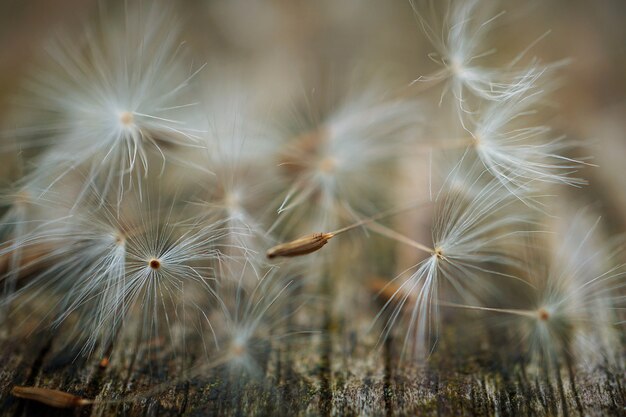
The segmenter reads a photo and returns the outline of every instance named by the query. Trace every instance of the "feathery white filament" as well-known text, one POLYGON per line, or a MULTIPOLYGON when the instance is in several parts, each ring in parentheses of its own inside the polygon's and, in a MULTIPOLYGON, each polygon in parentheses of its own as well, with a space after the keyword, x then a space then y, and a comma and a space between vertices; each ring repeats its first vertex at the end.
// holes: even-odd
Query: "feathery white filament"
POLYGON ((158 174, 167 160, 174 159, 169 149, 175 145, 198 146, 198 131, 187 122, 192 119, 186 115, 194 104, 186 95, 187 86, 197 71, 189 72, 180 61, 180 45, 176 25, 167 12, 155 6, 144 10, 128 12, 123 25, 107 21, 101 22, 101 27, 85 29, 84 42, 78 42, 74 39, 60 39, 49 45, 50 67, 46 73, 33 79, 27 87, 30 92, 25 104, 39 113, 34 125, 15 131, 21 148, 47 146, 50 150, 43 157, 35 175, 48 178, 51 183, 59 181, 71 171, 83 167, 88 171, 84 191, 96 184, 104 196, 114 187, 120 201, 132 178, 139 182, 149 171, 158 174), (167 25, 168 31, 159 30, 167 25), (149 170, 149 165, 157 165, 149 170))

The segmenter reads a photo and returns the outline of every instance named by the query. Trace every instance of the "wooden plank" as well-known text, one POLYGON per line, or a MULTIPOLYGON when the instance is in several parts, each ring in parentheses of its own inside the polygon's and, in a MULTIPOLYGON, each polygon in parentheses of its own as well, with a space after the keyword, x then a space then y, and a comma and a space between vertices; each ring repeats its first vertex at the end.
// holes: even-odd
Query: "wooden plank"
MULTIPOLYGON (((623 371, 602 365, 591 369, 562 367, 560 372, 529 372, 520 354, 505 344, 503 335, 493 332, 478 344, 470 327, 444 321, 437 349, 425 364, 400 361, 401 343, 393 338, 376 347, 377 333, 368 330, 371 318, 363 312, 372 306, 362 302, 362 307, 342 317, 329 301, 322 319, 325 333, 268 347, 263 363, 265 377, 249 380, 224 368, 214 370, 201 377, 171 385, 152 398, 117 404, 97 404, 74 410, 59 410, 10 396, 13 385, 32 385, 63 390, 83 397, 113 400, 123 398, 177 378, 181 366, 164 352, 161 358, 169 366, 157 372, 145 352, 146 346, 137 346, 128 340, 120 341, 113 348, 109 366, 102 368, 98 357, 82 358, 67 349, 58 352, 64 335, 47 331, 30 337, 27 344, 17 343, 6 331, 2 339, 0 385, 1 416, 176 416, 318 415, 331 416, 369 415, 376 416, 417 415, 440 416, 520 416, 559 415, 622 416, 626 414, 625 376, 623 371)), ((355 299, 366 296, 357 292, 355 299)))

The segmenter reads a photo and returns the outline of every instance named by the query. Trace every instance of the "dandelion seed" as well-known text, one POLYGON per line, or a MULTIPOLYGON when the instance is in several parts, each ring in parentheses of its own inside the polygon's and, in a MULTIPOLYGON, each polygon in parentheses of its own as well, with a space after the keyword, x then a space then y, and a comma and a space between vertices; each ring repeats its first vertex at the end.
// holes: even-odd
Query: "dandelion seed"
MULTIPOLYGON (((261 117, 253 109, 253 100, 230 75, 221 77, 211 74, 204 92, 203 105, 206 120, 201 120, 206 132, 203 136, 205 152, 195 152, 194 164, 198 166, 198 170, 186 170, 194 176, 186 182, 194 187, 191 199, 195 219, 201 220, 207 212, 225 219, 224 228, 228 230, 222 250, 225 257, 245 258, 244 262, 229 262, 229 267, 240 268, 243 264, 252 263, 262 267, 264 261, 261 254, 270 243, 267 225, 274 214, 276 196, 280 191, 282 183, 277 179, 277 168, 273 158, 276 148, 281 146, 282 140, 275 130, 260 121, 261 117)), ((239 271, 223 271, 219 274, 224 277, 239 277, 239 271)))
POLYGON ((72 394, 58 390, 38 387, 16 386, 11 389, 11 394, 16 397, 28 400, 36 401, 49 406, 57 408, 74 408, 94 404, 94 400, 88 400, 72 394))
POLYGON ((624 305, 625 299, 621 292, 626 284, 626 270, 624 266, 615 262, 615 258, 622 250, 622 243, 602 241, 598 228, 601 219, 593 219, 590 210, 583 210, 564 222, 564 226, 557 233, 564 237, 557 242, 551 262, 541 277, 541 270, 531 269, 531 278, 538 290, 532 294, 531 300, 540 319, 535 323, 529 322, 530 328, 522 332, 522 338, 528 342, 530 352, 550 360, 565 355, 567 360, 571 358, 587 361, 602 355, 605 360, 614 357, 620 327, 617 313, 624 305))
POLYGON ((298 207, 304 210, 313 203, 319 213, 311 215, 308 219, 314 221, 312 227, 323 230, 337 227, 340 220, 347 218, 354 219, 355 211, 372 203, 375 199, 368 200, 368 196, 381 195, 387 184, 384 179, 388 177, 389 168, 402 150, 411 132, 417 128, 419 121, 417 104, 413 101, 389 98, 382 92, 380 85, 362 86, 360 91, 350 94, 316 126, 301 134, 286 146, 281 156, 281 165, 293 184, 289 189, 279 209, 279 213, 288 212, 298 207))
MULTIPOLYGON (((300 329, 295 322, 295 314, 310 300, 298 291, 299 286, 274 268, 267 269, 262 276, 250 280, 245 274, 257 274, 258 267, 246 263, 246 267, 239 270, 240 276, 224 279, 225 285, 220 288, 220 301, 218 309, 211 309, 210 333, 215 334, 215 347, 202 345, 206 355, 195 362, 194 366, 175 379, 127 397, 121 402, 130 402, 152 396, 165 390, 180 382, 207 375, 209 371, 224 367, 236 376, 235 384, 241 384, 249 378, 261 380, 264 376, 263 362, 267 357, 273 342, 288 340, 293 340, 316 332, 306 329, 300 329), (251 289, 243 283, 256 281, 256 286, 251 289)), ((210 325, 208 320, 205 325, 210 325)))
MULTIPOLYGON (((516 200, 508 195, 498 181, 492 181, 468 201, 463 195, 444 189, 438 198, 433 222, 432 245, 426 245, 412 240, 398 233, 379 226, 371 229, 402 243, 408 244, 427 254, 425 259, 400 274, 396 279, 401 281, 393 295, 385 304, 378 317, 386 311, 390 311, 381 337, 386 338, 400 319, 405 320, 407 331, 404 340, 404 353, 419 355, 427 354, 435 345, 438 331, 437 327, 439 288, 443 283, 450 285, 463 299, 484 299, 485 294, 494 294, 498 292, 490 283, 488 277, 494 275, 505 279, 520 280, 514 276, 500 269, 519 265, 512 252, 513 238, 522 234, 523 230, 533 225, 532 220, 510 210, 516 200)), ((481 181, 482 173, 475 181, 481 181)))
POLYGON ((495 49, 485 49, 484 43, 491 27, 505 12, 492 13, 492 8, 485 2, 478 0, 457 1, 449 2, 450 7, 443 19, 427 19, 415 0, 411 0, 412 6, 424 32, 438 52, 428 55, 435 62, 443 67, 440 71, 428 76, 420 76, 414 82, 432 83, 444 80, 451 80, 442 93, 442 100, 446 93, 451 90, 461 111, 471 113, 467 106, 472 96, 487 100, 496 101, 506 100, 527 92, 544 73, 563 64, 539 65, 535 60, 526 68, 516 68, 516 64, 527 53, 527 49, 506 65, 494 68, 478 65, 479 60, 495 53, 495 49), (436 26, 438 21, 444 22, 442 29, 436 26))
MULTIPOLYGON (((50 208, 50 201, 58 198, 55 192, 50 192, 50 199, 45 198, 40 196, 41 190, 35 182, 20 182, 15 186, 15 190, 4 193, 0 199, 0 206, 7 208, 0 220, 0 237, 6 242, 4 246, 9 245, 11 241, 18 241, 23 238, 37 226, 50 220, 55 215, 50 208)), ((4 296, 10 296, 15 289, 20 275, 21 268, 42 250, 41 247, 24 250, 16 245, 11 252, 3 254, 0 264, 0 275, 4 284, 4 296)))
MULTIPOLYGON (((295 324, 291 322, 295 315, 307 302, 308 297, 298 294, 299 285, 288 279, 275 268, 270 268, 263 277, 256 280, 258 284, 252 291, 248 291, 245 286, 240 285, 228 288, 229 293, 221 293, 225 301, 220 321, 217 321, 216 329, 222 355, 229 358, 227 363, 233 371, 244 372, 251 376, 262 376, 260 359, 264 356, 273 341, 299 336, 305 336, 312 332, 308 329, 298 330, 295 324)), ((255 272, 253 268, 242 271, 242 281, 245 273, 255 272)))
POLYGON ((473 148, 487 170, 511 192, 521 198, 538 183, 564 184, 577 186, 585 184, 586 181, 570 176, 582 166, 583 162, 563 156, 568 147, 562 137, 550 138, 551 129, 545 126, 530 126, 526 116, 534 114, 532 107, 537 105, 539 91, 533 94, 516 96, 500 102, 491 104, 480 113, 479 119, 471 123, 468 128, 474 140, 473 148))
POLYGON ((118 311, 108 309, 103 312, 105 319, 117 321, 123 316, 143 341, 162 338, 176 354, 186 354, 186 346, 193 344, 192 340, 203 344, 205 338, 211 339, 212 333, 203 333, 199 329, 210 328, 208 303, 214 303, 213 308, 217 308, 221 302, 216 289, 216 270, 221 260, 220 243, 227 233, 223 220, 199 223, 181 228, 168 213, 164 219, 158 211, 150 214, 155 220, 146 219, 140 232, 129 236, 126 245, 126 275, 117 295, 125 301, 118 311))
MULTIPOLYGON (((100 333, 90 326, 86 333, 94 329, 85 345, 86 352, 92 350, 97 339, 101 339, 108 342, 113 337, 115 324, 107 329, 100 312, 108 308, 117 309, 122 301, 116 295, 124 279, 125 269, 125 241, 120 239, 128 228, 123 222, 118 221, 108 206, 100 206, 100 196, 96 194, 85 199, 82 209, 72 213, 66 201, 48 201, 47 207, 52 211, 62 212, 64 208, 66 215, 40 224, 30 232, 23 236, 15 239, 4 249, 3 254, 24 253, 33 253, 17 268, 13 269, 12 274, 29 275, 29 281, 13 294, 3 300, 3 304, 19 300, 18 310, 27 310, 40 296, 55 299, 46 314, 55 325, 60 325, 72 312, 83 309, 86 304, 99 306, 92 311, 93 326, 100 327, 100 333)), ((1 279, 10 279, 8 274, 1 279)))
POLYGON ((166 333, 174 349, 182 349, 186 336, 175 336, 174 326, 187 332, 207 317, 199 307, 197 298, 215 299, 213 271, 221 256, 217 246, 224 233, 220 221, 198 223, 188 231, 182 231, 172 217, 171 207, 164 214, 158 203, 155 211, 145 198, 142 204, 135 195, 135 204, 126 204, 119 218, 114 204, 102 204, 103 197, 95 193, 70 211, 71 215, 45 224, 9 246, 4 252, 9 253, 17 248, 22 250, 43 245, 50 248, 21 269, 37 268, 38 272, 31 277, 29 282, 3 303, 19 300, 19 310, 26 310, 40 297, 54 297, 58 299, 45 314, 53 326, 60 326, 75 316, 77 321, 73 328, 68 329, 70 343, 82 344, 81 351, 90 354, 98 344, 104 350, 121 331, 135 327, 134 332, 147 340, 166 333))
POLYGON ((353 224, 331 232, 309 234, 296 239, 289 242, 277 245, 271 248, 266 252, 266 256, 271 259, 277 257, 292 257, 306 255, 317 251, 323 247, 331 239, 336 236, 350 231, 359 227, 366 226, 366 227, 375 228, 374 222, 423 205, 423 203, 419 203, 409 205, 403 208, 388 210, 371 217, 363 219, 353 224))
POLYGON ((97 184, 103 196, 112 188, 116 188, 120 201, 132 178, 140 182, 156 159, 158 167, 149 170, 159 173, 166 161, 174 161, 175 157, 169 150, 173 145, 198 146, 198 131, 185 121, 185 113, 180 111, 194 104, 185 97, 185 91, 195 72, 190 73, 180 63, 180 43, 177 39, 176 21, 156 5, 150 8, 129 11, 121 26, 116 22, 100 22, 100 27, 85 30, 82 43, 72 39, 61 39, 51 44, 49 50, 51 68, 43 75, 35 79, 26 87, 31 95, 26 104, 30 109, 41 110, 34 125, 12 132, 18 137, 20 148, 48 147, 49 151, 41 157, 38 170, 32 175, 47 178, 53 184, 78 168, 86 166, 89 172, 84 191, 97 184))
POLYGON ((597 246, 591 241, 599 221, 590 221, 588 212, 582 211, 569 220, 570 224, 558 244, 555 255, 548 260, 552 263, 543 267, 535 260, 528 267, 532 287, 527 302, 529 309, 484 308, 475 306, 459 305, 455 307, 488 311, 508 315, 509 319, 501 320, 497 323, 515 329, 520 342, 524 343, 533 362, 541 364, 554 365, 564 360, 569 363, 573 360, 588 361, 600 355, 603 361, 614 357, 613 347, 619 344, 616 336, 620 333, 616 312, 624 305, 624 298, 620 293, 626 284, 626 271, 623 265, 611 265, 611 260, 620 248, 611 249, 611 245, 601 244, 597 246))

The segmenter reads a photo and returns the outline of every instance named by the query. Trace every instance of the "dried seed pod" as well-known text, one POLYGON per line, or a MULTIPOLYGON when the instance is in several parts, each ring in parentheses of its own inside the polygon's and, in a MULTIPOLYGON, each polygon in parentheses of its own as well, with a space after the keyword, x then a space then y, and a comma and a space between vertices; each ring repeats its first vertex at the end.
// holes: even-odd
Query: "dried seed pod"
MULTIPOLYGON (((376 231, 381 229, 388 230, 381 225, 376 225, 376 221, 402 212, 419 206, 425 204, 422 202, 418 202, 402 208, 385 211, 371 217, 360 220, 357 222, 331 232, 320 232, 307 235, 286 243, 277 245, 271 248, 266 252, 266 256, 270 259, 277 257, 292 257, 304 255, 314 252, 320 249, 332 238, 362 226, 366 226, 376 231)), ((435 251, 424 245, 405 238, 410 244, 422 250, 432 253, 435 251)), ((397 233, 393 235, 397 239, 399 235, 397 233)), ((387 232, 383 234, 388 234, 391 232, 387 232)))
POLYGON ((277 257, 294 257, 308 254, 316 251, 322 248, 335 234, 333 233, 313 233, 283 244, 280 244, 269 249, 266 253, 267 258, 271 259, 277 257))
POLYGON ((49 406, 57 408, 73 408, 93 404, 95 400, 88 400, 72 394, 58 390, 38 387, 20 386, 14 386, 10 392, 16 397, 28 400, 36 401, 49 406))

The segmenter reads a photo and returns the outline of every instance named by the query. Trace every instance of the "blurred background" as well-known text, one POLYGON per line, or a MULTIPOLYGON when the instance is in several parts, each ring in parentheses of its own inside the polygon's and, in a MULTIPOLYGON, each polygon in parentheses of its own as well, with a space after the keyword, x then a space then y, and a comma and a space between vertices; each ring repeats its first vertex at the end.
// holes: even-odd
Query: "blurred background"
MULTIPOLYGON (((270 98, 275 109, 288 109, 296 104, 303 91, 320 82, 330 86, 338 73, 359 71, 392 76, 400 87, 436 68, 426 55, 433 50, 420 30, 408 0, 375 1, 371 0, 320 0, 213 1, 182 0, 169 3, 185 24, 184 35, 196 57, 212 66, 233 66, 254 96, 270 98)), ((533 47, 530 53, 546 62, 568 58, 572 61, 560 73, 561 86, 554 95, 556 112, 553 126, 567 134, 571 140, 583 140, 590 145, 596 167, 583 174, 592 183, 585 193, 575 193, 578 197, 600 201, 612 225, 622 231, 626 229, 626 171, 623 162, 626 153, 626 5, 622 0, 564 0, 517 2, 504 0, 498 8, 508 12, 497 22, 492 40, 499 59, 514 56, 548 31, 551 32, 533 47)), ((44 49, 47 41, 60 33, 80 33, 85 24, 98 15, 104 4, 95 0, 3 0, 0 4, 0 123, 11 126, 12 99, 19 94, 22 81, 31 74, 39 59, 45 58, 44 49)), ((2 164, 0 175, 6 179, 14 168, 11 164, 2 164)), ((107 2, 107 10, 125 6, 123 2, 107 2)))

